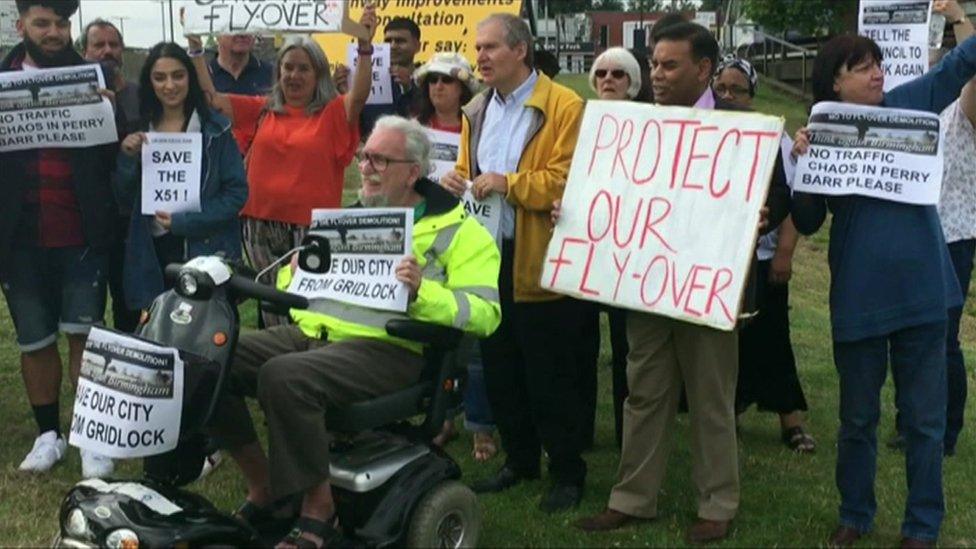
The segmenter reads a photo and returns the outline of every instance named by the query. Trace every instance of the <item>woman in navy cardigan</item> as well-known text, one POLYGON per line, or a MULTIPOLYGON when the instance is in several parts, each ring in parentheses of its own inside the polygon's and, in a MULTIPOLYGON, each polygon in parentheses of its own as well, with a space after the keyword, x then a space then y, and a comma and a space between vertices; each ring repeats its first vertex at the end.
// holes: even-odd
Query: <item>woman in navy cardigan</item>
MULTIPOLYGON (((231 133, 229 120, 209 108, 190 58, 183 48, 173 43, 160 43, 151 49, 140 78, 140 111, 143 129, 156 132, 201 132, 203 139, 200 198, 202 211, 175 213, 158 211, 153 215, 133 215, 126 246, 124 273, 124 288, 127 305, 134 310, 148 308, 154 298, 164 290, 163 267, 171 262, 183 262, 200 255, 220 255, 232 260, 241 258, 241 241, 238 214, 246 201, 248 192, 243 163, 231 133)), ((117 183, 120 196, 134 204, 134 211, 141 211, 141 171, 140 157, 145 134, 137 131, 123 140, 117 164, 117 183)))
MULTIPOLYGON (((814 194, 794 193, 792 216, 799 232, 810 235, 821 227, 829 210, 833 215, 828 259, 831 273, 830 305, 834 358, 840 379, 840 419, 836 481, 841 496, 840 525, 828 541, 833 546, 848 546, 870 530, 876 510, 874 487, 877 448, 876 431, 880 413, 880 394, 889 362, 899 390, 896 401, 906 442, 908 494, 902 528, 902 546, 934 546, 944 514, 942 467, 946 406, 945 338, 948 308, 962 302, 959 287, 951 264, 935 206, 919 206, 853 195, 828 197, 814 194)), ((833 101, 872 106, 923 110, 937 114, 958 97, 963 85, 976 74, 976 37, 961 44, 924 76, 884 93, 880 48, 869 38, 845 35, 825 43, 814 63, 814 101, 833 101)), ((805 154, 810 143, 805 128, 797 132, 794 154, 805 154)))

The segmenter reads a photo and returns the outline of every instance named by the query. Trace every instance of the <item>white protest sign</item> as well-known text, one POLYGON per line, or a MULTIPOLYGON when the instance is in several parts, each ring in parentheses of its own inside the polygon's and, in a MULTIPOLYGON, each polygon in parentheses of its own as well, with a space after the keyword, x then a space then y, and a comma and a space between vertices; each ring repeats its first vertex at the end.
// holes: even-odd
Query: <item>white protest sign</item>
MULTIPOLYGON (((390 46, 386 43, 373 45, 374 50, 371 58, 372 66, 371 91, 366 104, 380 104, 387 105, 393 102, 391 69, 390 46)), ((347 66, 350 67, 349 83, 350 87, 358 64, 359 57, 357 44, 350 44, 347 51, 347 66)))
POLYGON ((280 32, 308 33, 317 32, 338 32, 343 30, 346 0, 190 0, 185 3, 184 18, 184 35, 229 34, 245 33, 264 34, 280 32))
POLYGON ((19 18, 19 14, 15 0, 0 0, 0 46, 11 47, 16 45, 22 41, 16 28, 16 23, 19 18))
MULTIPOLYGON (((432 145, 430 157, 434 167, 433 171, 430 176, 435 182, 448 172, 454 169, 457 161, 460 142, 460 133, 425 128, 432 145)), ((499 231, 502 213, 502 196, 497 193, 493 193, 481 201, 476 200, 469 189, 461 196, 466 212, 476 218, 489 232, 492 236, 497 238, 499 231)))
POLYGON ((885 77, 884 90, 887 91, 901 84, 919 77, 929 69, 928 61, 930 0, 861 0, 859 16, 859 34, 873 39, 881 49, 883 58, 882 67, 885 77))
POLYGON ((764 204, 780 144, 783 119, 759 114, 657 106, 621 101, 587 101, 562 203, 561 215, 550 241, 543 266, 541 286, 567 295, 726 330, 734 329, 757 238, 760 207, 764 204))
POLYGON ((202 161, 202 135, 198 132, 170 133, 160 133, 148 132, 142 150, 142 183, 141 212, 146 215, 153 215, 157 210, 171 213, 182 212, 201 212, 200 196, 202 161))
POLYGON ((807 154, 799 158, 793 185, 794 191, 830 195, 860 195, 898 202, 926 205, 937 204, 940 198, 944 159, 940 147, 940 120, 938 114, 918 111, 882 108, 822 101, 813 107, 807 127, 810 133, 810 148, 807 154))
POLYGON ((305 296, 310 300, 323 299, 367 308, 402 312, 406 311, 409 300, 407 286, 397 280, 395 274, 396 267, 405 256, 411 254, 413 210, 405 208, 353 208, 349 209, 313 209, 310 234, 329 239, 332 260, 329 272, 325 274, 310 273, 298 268, 287 291, 305 296))
POLYGON ((101 68, 97 65, 82 65, 69 67, 0 73, 0 152, 40 148, 66 148, 89 147, 118 141, 112 103, 98 93, 98 89, 105 87, 101 68))
POLYGON ((113 458, 130 458, 161 454, 175 448, 178 442, 181 422, 184 375, 183 363, 176 349, 158 346, 133 337, 96 327, 90 331, 83 355, 76 393, 69 444, 113 458))

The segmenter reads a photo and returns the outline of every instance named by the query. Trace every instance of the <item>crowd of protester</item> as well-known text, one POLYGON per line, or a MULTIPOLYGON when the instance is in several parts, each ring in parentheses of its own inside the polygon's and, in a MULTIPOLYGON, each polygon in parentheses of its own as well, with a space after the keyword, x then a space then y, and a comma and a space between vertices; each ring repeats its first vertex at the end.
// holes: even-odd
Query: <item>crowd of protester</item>
MULTIPOLYGON (((42 474, 63 459, 67 451, 59 402, 62 372, 57 335, 66 335, 70 380, 76 383, 87 330, 102 323, 110 294, 114 329, 131 333, 155 297, 169 287, 162 267, 205 254, 246 261, 258 272, 285 257, 308 233, 312 208, 340 208, 347 166, 356 162, 363 180, 356 205, 414 209, 412 252, 397 265, 395 276, 410 292, 406 316, 460 328, 478 340, 468 356, 463 412, 477 462, 504 455, 502 466, 471 484, 477 494, 503 492, 547 470, 550 483, 538 506, 549 514, 579 505, 588 472, 583 452, 594 445, 602 312, 608 316, 614 431, 621 458, 605 510, 573 523, 585 532, 607 531, 656 518, 678 412, 687 410, 697 519, 686 533, 691 544, 725 539, 741 501, 737 421, 752 404, 779 417, 782 443, 795 453, 814 453, 818 445, 803 421, 808 407, 791 341, 789 289, 799 237, 817 232, 831 213, 829 266, 832 351, 840 382, 836 482, 840 498, 838 526, 827 543, 847 547, 871 530, 877 505, 874 490, 881 391, 889 366, 895 379, 898 416, 895 444, 904 448, 908 483, 901 546, 933 546, 943 520, 942 459, 956 453, 968 387, 958 332, 976 249, 976 46, 973 26, 955 0, 936 1, 958 43, 923 76, 883 93, 882 50, 871 39, 844 33, 822 44, 813 66, 813 100, 939 113, 945 130, 943 189, 938 207, 911 205, 851 195, 833 197, 790 191, 797 160, 810 149, 809 131, 782 137, 759 227, 738 329, 726 331, 658 315, 587 302, 547 291, 540 284, 545 249, 557 223, 585 103, 575 92, 552 79, 559 69, 549 53, 536 49, 527 23, 516 15, 494 14, 476 24, 476 68, 459 53, 438 53, 418 64, 422 29, 408 18, 392 18, 382 39, 390 45, 392 104, 368 105, 372 73, 330 64, 318 43, 308 37, 287 38, 270 64, 254 55, 255 36, 218 36, 216 56, 208 62, 199 36, 188 36, 189 49, 170 42, 152 46, 135 82, 123 78, 124 37, 112 23, 98 18, 86 26, 74 51, 69 21, 77 0, 16 0, 22 42, 0 62, 0 70, 14 72, 99 62, 116 112, 118 143, 84 148, 43 148, 0 153, 5 199, 0 205, 0 281, 16 330, 25 390, 40 433, 19 469, 42 474), (203 162, 199 212, 141 214, 141 152, 148 132, 201 133, 203 162), (460 134, 456 167, 433 181, 428 129, 460 134), (499 193, 503 210, 497 238, 466 213, 459 198, 468 191, 478 200, 499 193)), ((241 335, 225 397, 213 421, 214 445, 228 451, 244 475, 248 495, 235 516, 253 525, 294 513, 300 517, 284 545, 320 546, 334 537, 326 410, 408 387, 421 375, 422 361, 418 345, 387 335, 382 326, 397 314, 338 304, 289 314, 261 310, 258 329, 241 335), (244 397, 257 398, 268 424, 268 455, 260 445, 244 397), (295 493, 304 495, 297 509, 288 509, 295 493)), ((724 56, 711 32, 673 13, 653 26, 649 51, 608 48, 591 65, 588 84, 598 99, 735 111, 750 111, 761 80, 747 59, 724 56)), ((358 62, 369 67, 378 17, 369 5, 360 20, 370 34, 357 42, 358 62)), ((112 459, 83 449, 82 476, 103 477, 113 473, 112 459)), ((271 274, 265 282, 286 289, 295 263, 271 274)), ((458 435, 452 420, 432 442, 442 447, 458 435)))

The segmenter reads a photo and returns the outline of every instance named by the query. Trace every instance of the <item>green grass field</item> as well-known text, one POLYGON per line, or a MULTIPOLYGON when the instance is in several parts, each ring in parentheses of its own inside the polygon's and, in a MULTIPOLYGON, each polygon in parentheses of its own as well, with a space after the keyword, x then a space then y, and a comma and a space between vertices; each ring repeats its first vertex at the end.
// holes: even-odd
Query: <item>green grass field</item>
MULTIPOLYGON (((744 417, 739 448, 742 492, 741 507, 725 546, 820 546, 835 525, 838 498, 834 483, 835 444, 837 424, 837 380, 832 362, 827 295, 826 236, 823 232, 799 244, 792 283, 792 329, 800 376, 810 405, 809 430, 818 440, 817 454, 809 456, 792 455, 779 441, 778 421, 774 415, 749 412, 744 417)), ((683 531, 695 519, 695 497, 690 475, 687 416, 679 418, 658 520, 612 534, 585 536, 570 525, 577 517, 602 510, 616 474, 617 452, 614 443, 610 400, 609 355, 601 354, 600 399, 596 448, 584 454, 590 470, 583 503, 577 511, 547 517, 535 507, 546 486, 543 481, 527 483, 503 494, 482 497, 484 525, 482 546, 670 546, 683 544, 683 531)), ((15 469, 36 436, 35 425, 24 395, 12 326, 5 307, 0 307, 0 441, 0 545, 41 545, 49 542, 57 527, 57 511, 62 495, 81 477, 78 451, 72 448, 66 461, 48 475, 37 477, 20 474, 15 469)), ((957 456, 946 460, 944 469, 947 510, 941 543, 946 546, 976 545, 976 498, 972 490, 976 476, 976 448, 970 427, 960 439, 957 456)), ((876 486, 879 507, 875 531, 862 542, 862 546, 896 545, 906 492, 903 455, 881 448, 876 486)), ((231 510, 242 501, 244 484, 233 464, 226 464, 194 488, 224 509, 231 510)), ((791 98, 761 91, 756 103, 757 111, 785 115, 790 132, 805 120, 804 105, 791 98)), ((448 451, 460 461, 467 481, 490 473, 502 463, 500 457, 483 466, 470 460, 471 442, 466 434, 450 445, 448 451)), ((885 439, 893 429, 893 402, 890 384, 886 388, 881 433, 885 439)), ((970 357, 974 348, 974 311, 971 304, 963 320, 964 345, 970 357)), ((62 412, 65 429, 69 423, 72 394, 67 385, 63 391, 62 412)), ((118 467, 119 477, 135 477, 139 471, 139 462, 129 462, 118 467)), ((590 96, 584 77, 561 78, 586 96, 590 96)))

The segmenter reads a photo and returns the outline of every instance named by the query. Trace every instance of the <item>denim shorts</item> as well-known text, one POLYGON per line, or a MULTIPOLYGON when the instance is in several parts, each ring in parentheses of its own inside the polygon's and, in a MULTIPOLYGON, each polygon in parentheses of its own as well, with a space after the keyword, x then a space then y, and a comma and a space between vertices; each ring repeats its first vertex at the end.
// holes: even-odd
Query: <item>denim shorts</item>
POLYGON ((14 247, 9 259, 11 264, 6 270, 1 286, 16 330, 18 346, 23 353, 42 349, 56 342, 58 331, 71 335, 86 335, 92 325, 103 324, 106 299, 107 253, 84 246, 57 248, 14 247))

